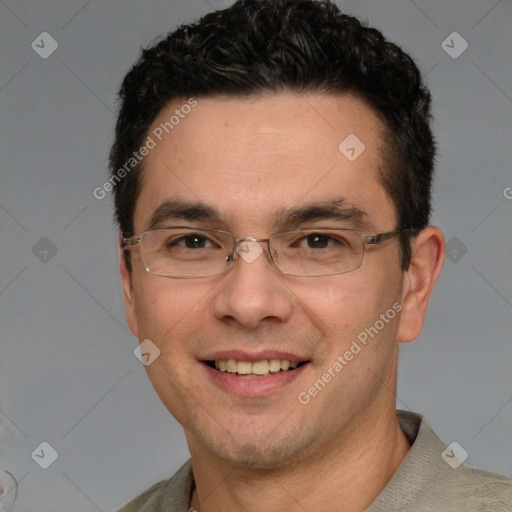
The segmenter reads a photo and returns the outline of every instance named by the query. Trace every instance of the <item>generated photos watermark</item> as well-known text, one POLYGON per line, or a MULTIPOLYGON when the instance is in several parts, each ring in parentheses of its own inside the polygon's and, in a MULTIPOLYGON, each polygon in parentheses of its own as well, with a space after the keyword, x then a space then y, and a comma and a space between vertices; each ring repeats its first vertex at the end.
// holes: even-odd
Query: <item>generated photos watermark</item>
POLYGON ((166 121, 159 124, 146 138, 144 142, 127 160, 122 167, 117 170, 101 187, 97 187, 93 190, 93 194, 96 199, 101 200, 105 198, 109 192, 111 192, 118 183, 134 170, 143 159, 153 149, 162 141, 166 134, 169 134, 198 104, 197 100, 193 98, 189 98, 186 103, 182 104, 180 108, 174 110, 174 114, 166 121))
POLYGON ((396 302, 384 313, 380 314, 379 318, 373 325, 362 330, 352 342, 348 350, 338 356, 332 365, 306 390, 299 393, 297 397, 300 404, 305 405, 309 404, 313 398, 319 394, 349 363, 356 356, 361 352, 364 347, 368 346, 369 339, 376 337, 379 333, 402 309, 402 304, 396 302))

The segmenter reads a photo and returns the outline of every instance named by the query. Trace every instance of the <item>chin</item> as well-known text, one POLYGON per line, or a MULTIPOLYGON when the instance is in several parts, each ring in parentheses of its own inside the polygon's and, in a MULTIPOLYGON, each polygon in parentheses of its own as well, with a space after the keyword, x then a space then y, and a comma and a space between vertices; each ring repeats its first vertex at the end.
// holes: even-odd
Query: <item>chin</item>
POLYGON ((300 437, 297 432, 285 432, 278 436, 273 432, 256 434, 252 436, 246 431, 236 438, 226 439, 226 435, 222 441, 211 439, 202 439, 202 445, 214 456, 233 466, 257 471, 262 470, 266 471, 290 466, 296 464, 308 456, 308 452, 312 445, 311 440, 305 438, 303 429, 300 437))

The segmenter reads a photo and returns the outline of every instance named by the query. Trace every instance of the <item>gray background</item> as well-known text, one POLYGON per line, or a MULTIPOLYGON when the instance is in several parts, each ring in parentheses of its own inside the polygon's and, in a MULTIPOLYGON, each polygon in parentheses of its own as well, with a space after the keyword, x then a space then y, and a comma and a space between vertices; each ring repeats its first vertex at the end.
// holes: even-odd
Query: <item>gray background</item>
MULTIPOLYGON (((1 241, 0 276, 1 333, 0 422, 16 436, 11 449, 3 430, 1 467, 9 469, 20 482, 15 510, 26 512, 112 511, 156 481, 170 476, 188 456, 182 430, 160 403, 148 382, 143 365, 132 355, 137 342, 125 327, 110 198, 97 200, 91 191, 105 182, 107 155, 112 138, 117 91, 122 78, 139 54, 139 49, 181 23, 231 2, 208 0, 152 0, 141 2, 114 0, 0 0, 1 241), (60 46, 48 59, 42 59, 30 46, 42 31, 48 31, 60 46), (39 467, 30 455, 45 440, 58 452, 58 459, 46 470, 39 467)), ((434 97, 435 128, 439 146, 433 222, 442 227, 449 242, 449 258, 431 303, 424 333, 415 343, 401 347, 397 406, 424 413, 444 442, 458 441, 469 453, 468 463, 512 476, 512 346, 510 338, 512 300, 511 243, 512 184, 511 161, 512 81, 512 2, 492 0, 356 0, 337 2, 341 7, 376 26, 411 53, 425 73, 434 97), (455 30, 470 44, 459 58, 451 58, 441 44, 455 30)), ((447 40, 456 52, 461 44, 447 40)))

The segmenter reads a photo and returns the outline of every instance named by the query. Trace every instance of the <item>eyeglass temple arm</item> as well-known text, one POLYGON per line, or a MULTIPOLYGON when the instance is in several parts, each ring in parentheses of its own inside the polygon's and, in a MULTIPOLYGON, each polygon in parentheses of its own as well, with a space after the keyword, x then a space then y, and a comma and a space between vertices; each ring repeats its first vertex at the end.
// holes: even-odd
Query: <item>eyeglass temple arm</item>
POLYGON ((131 238, 123 238, 122 241, 122 247, 125 248, 132 247, 136 245, 140 242, 140 237, 133 237, 131 238))
POLYGON ((384 233, 382 233, 375 235, 364 236, 364 240, 365 244, 378 244, 386 240, 394 237, 398 235, 403 232, 408 231, 408 229, 405 229, 401 230, 384 233))

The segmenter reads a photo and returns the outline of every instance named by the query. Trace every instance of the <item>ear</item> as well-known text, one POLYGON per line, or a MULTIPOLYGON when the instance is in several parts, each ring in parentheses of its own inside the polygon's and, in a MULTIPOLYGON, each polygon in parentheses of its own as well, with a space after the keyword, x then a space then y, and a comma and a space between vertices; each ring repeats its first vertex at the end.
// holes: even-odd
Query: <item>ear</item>
POLYGON ((132 284, 132 272, 127 268, 125 260, 124 250, 122 246, 122 237, 121 234, 118 238, 120 269, 120 274, 123 293, 123 297, 125 309, 126 319, 128 327, 134 336, 138 337, 138 329, 135 302, 134 292, 132 284))
POLYGON ((445 240, 442 232, 438 227, 430 226, 421 231, 417 236, 412 245, 412 255, 409 267, 404 273, 401 317, 397 335, 398 341, 402 343, 411 342, 419 336, 423 327, 429 300, 434 287, 443 267, 445 256, 445 240))

